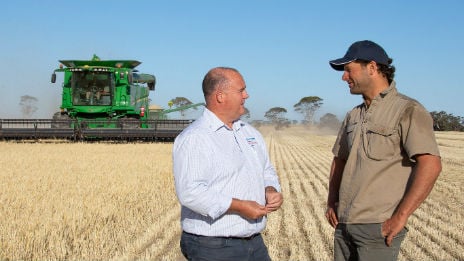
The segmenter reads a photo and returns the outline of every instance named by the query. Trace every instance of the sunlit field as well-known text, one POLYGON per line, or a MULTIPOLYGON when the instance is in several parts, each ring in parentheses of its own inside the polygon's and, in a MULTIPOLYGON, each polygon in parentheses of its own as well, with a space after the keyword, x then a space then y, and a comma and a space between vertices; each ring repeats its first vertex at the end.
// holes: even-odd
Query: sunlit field
MULTIPOLYGON (((172 143, 137 143, 115 144, 109 143, 9 142, 1 141, 0 149, 0 260, 183 260, 179 247, 180 229, 180 209, 174 191, 171 154, 172 143)), ((279 174, 285 200, 281 209, 269 215, 268 225, 263 234, 273 260, 332 260, 333 230, 326 221, 324 215, 330 163, 332 158, 331 148, 336 136, 312 132, 302 128, 293 127, 289 129, 276 131, 271 128, 260 128, 268 145, 271 158, 279 174)), ((443 161, 443 171, 431 195, 408 221, 409 232, 400 252, 400 260, 464 260, 464 196, 462 190, 464 183, 464 133, 450 132, 436 132, 443 161)))

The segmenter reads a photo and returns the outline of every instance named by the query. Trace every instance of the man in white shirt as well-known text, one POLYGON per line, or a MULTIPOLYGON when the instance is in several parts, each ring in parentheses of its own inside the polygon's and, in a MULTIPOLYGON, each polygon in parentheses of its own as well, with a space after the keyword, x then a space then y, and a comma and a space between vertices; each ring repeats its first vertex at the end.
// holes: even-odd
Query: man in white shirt
POLYGON ((245 112, 244 103, 248 96, 244 79, 236 69, 224 67, 210 69, 203 80, 202 86, 206 104, 203 115, 182 132, 175 140, 173 151, 173 163, 176 192, 181 206, 181 223, 183 231, 180 244, 182 252, 188 260, 271 260, 260 233, 265 227, 267 214, 277 210, 283 202, 279 181, 275 170, 270 161, 265 142, 259 132, 248 124, 239 119, 245 112))

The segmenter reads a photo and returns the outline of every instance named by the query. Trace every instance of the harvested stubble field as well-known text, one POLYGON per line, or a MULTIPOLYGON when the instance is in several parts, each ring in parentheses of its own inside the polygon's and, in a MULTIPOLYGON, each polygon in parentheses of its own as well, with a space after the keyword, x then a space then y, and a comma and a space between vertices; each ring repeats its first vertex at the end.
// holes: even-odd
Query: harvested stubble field
MULTIPOLYGON (((180 233, 179 216, 181 212, 174 193, 171 155, 172 143, 131 144, 41 143, 20 143, 0 142, 0 260, 182 260, 178 244, 180 233)), ((331 260, 333 231, 324 218, 329 168, 332 156, 330 150, 336 136, 312 133, 302 128, 291 128, 285 130, 261 129, 268 145, 272 160, 280 176, 285 202, 280 210, 271 214, 264 236, 273 260, 331 260)), ((409 220, 409 233, 403 245, 399 260, 464 260, 464 214, 463 205, 464 133, 444 132, 436 133, 443 159, 443 171, 431 195, 409 220)))

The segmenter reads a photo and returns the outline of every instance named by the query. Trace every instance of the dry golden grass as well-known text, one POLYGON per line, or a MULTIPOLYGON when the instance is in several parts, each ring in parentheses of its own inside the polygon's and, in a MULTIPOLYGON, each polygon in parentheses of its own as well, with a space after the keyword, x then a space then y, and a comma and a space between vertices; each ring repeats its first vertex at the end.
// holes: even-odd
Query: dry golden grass
POLYGON ((175 236, 179 234, 178 221, 179 210, 174 193, 171 171, 171 144, 32 144, 0 143, 0 157, 2 171, 0 175, 0 232, 0 258, 45 260, 46 259, 103 260, 113 257, 137 256, 149 245, 165 246, 158 252, 160 257, 170 250, 168 243, 176 241, 175 236))
MULTIPOLYGON (((182 260, 178 245, 180 233, 179 215, 180 211, 174 191, 171 155, 172 144, 161 143, 141 144, 21 143, 0 142, 0 260, 182 260)), ((261 129, 268 144, 272 160, 279 174, 285 199, 283 207, 269 216, 269 222, 264 234, 271 256, 275 260, 331 260, 333 248, 333 230, 324 219, 325 201, 327 193, 328 172, 332 156, 330 150, 336 136, 330 135, 314 134, 302 128, 293 128, 281 131, 261 129)), ((443 171, 431 195, 409 220, 409 233, 403 245, 399 260, 464 260, 463 191, 464 133, 446 132, 436 133, 443 159, 443 171)))

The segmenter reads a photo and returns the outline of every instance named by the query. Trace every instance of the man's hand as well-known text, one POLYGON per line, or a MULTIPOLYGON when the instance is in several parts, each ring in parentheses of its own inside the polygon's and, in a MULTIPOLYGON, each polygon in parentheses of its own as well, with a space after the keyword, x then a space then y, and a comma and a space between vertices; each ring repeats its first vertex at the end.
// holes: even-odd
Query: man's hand
POLYGON ((266 205, 267 206, 265 206, 268 212, 271 212, 275 211, 279 209, 283 202, 283 197, 281 193, 277 192, 275 188, 273 187, 266 187, 265 191, 266 205))
POLYGON ((336 227, 338 224, 338 220, 335 207, 328 207, 325 215, 328 221, 333 228, 337 228, 336 227))
POLYGON ((254 201, 246 200, 242 200, 236 199, 234 198, 230 207, 228 212, 231 213, 235 213, 245 218, 252 219, 257 219, 262 217, 266 215, 268 212, 265 206, 261 205, 254 201))
POLYGON ((405 226, 407 222, 407 218, 401 218, 397 215, 394 214, 393 216, 382 223, 382 235, 386 238, 386 242, 387 246, 391 246, 392 244, 393 239, 405 226))

